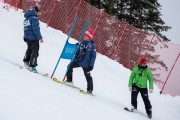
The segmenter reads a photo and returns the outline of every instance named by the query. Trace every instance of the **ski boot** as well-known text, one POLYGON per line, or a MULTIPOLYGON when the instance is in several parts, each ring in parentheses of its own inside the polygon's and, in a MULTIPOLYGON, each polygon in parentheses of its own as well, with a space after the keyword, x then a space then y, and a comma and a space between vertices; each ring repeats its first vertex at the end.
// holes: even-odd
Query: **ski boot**
POLYGON ((133 112, 137 112, 137 108, 136 108, 133 106, 131 106, 131 111, 133 112))
POLYGON ((72 80, 71 79, 67 79, 67 80, 63 82, 66 84, 72 86, 74 86, 72 80))
POLYGON ((152 114, 149 114, 147 115, 150 120, 152 118, 152 114))
POLYGON ((24 67, 27 69, 29 69, 30 65, 29 67, 29 62, 24 62, 24 67))
POLYGON ((33 72, 34 73, 38 73, 36 67, 29 67, 29 71, 33 72))
POLYGON ((88 95, 89 94, 92 94, 92 90, 87 90, 88 95))

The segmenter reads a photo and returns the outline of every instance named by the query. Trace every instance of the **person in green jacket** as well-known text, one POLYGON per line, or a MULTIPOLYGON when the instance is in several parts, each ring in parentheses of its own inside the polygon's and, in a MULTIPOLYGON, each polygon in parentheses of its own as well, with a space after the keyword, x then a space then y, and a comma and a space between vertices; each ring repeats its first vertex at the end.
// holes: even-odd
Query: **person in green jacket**
POLYGON ((140 60, 140 64, 134 67, 131 73, 128 85, 129 89, 131 92, 131 103, 132 107, 131 110, 134 111, 132 110, 137 110, 137 101, 138 93, 140 92, 141 95, 145 105, 146 112, 149 118, 152 118, 152 107, 150 101, 149 101, 147 85, 149 80, 149 93, 152 93, 153 91, 153 77, 152 73, 150 69, 147 65, 147 60, 145 58, 141 58, 140 60))

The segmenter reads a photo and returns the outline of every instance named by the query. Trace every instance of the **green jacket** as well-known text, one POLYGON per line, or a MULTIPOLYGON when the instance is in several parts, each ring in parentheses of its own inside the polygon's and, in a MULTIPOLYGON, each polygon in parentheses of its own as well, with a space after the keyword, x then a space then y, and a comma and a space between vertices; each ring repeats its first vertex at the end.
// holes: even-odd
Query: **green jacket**
POLYGON ((149 67, 148 67, 145 69, 139 68, 141 67, 135 66, 137 67, 134 67, 131 73, 129 81, 128 87, 132 87, 133 83, 134 84, 140 88, 147 88, 147 80, 149 80, 149 89, 153 89, 153 83, 154 79, 153 81, 153 76, 151 71, 149 67))

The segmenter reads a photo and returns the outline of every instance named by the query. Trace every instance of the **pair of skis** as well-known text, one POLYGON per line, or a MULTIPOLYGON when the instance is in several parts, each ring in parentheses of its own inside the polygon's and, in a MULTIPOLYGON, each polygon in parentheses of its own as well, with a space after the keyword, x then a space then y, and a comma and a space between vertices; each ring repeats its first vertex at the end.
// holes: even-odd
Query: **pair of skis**
MULTIPOLYGON (((89 94, 93 96, 96 96, 93 94, 91 94, 84 90, 83 90, 80 88, 73 85, 68 84, 65 82, 60 81, 56 78, 53 78, 53 82, 54 80, 55 82, 63 84, 69 87, 74 88, 78 90, 79 90, 80 93, 85 94, 89 94)), ((0 58, 0 60, 2 60, 15 66, 16 66, 21 69, 27 69, 29 71, 26 67, 12 61, 10 61, 6 59, 0 58)), ((44 73, 38 72, 36 73, 34 73, 40 75, 44 77, 50 78, 48 73, 44 73)))
MULTIPOLYGON (((32 72, 40 75, 41 75, 45 77, 48 77, 50 75, 48 73, 44 73, 36 72, 32 72)), ((24 68, 30 71, 31 72, 33 71, 31 71, 27 68, 23 66, 19 65, 17 65, 20 69, 24 69, 24 68)))
MULTIPOLYGON (((91 94, 86 91, 81 89, 81 88, 74 86, 75 85, 68 84, 65 82, 60 81, 56 78, 53 78, 53 82, 54 81, 58 83, 60 83, 69 87, 74 88, 80 91, 80 93, 85 94, 90 94, 90 95, 95 96, 95 95, 91 93, 91 94)), ((21 65, 10 62, 8 63, 10 63, 20 68, 20 69, 24 69, 24 68, 28 70, 28 69, 23 66, 21 66, 21 65)), ((34 73, 45 77, 49 77, 49 74, 47 73, 43 74, 45 73, 36 72, 38 73, 34 73)))
POLYGON ((60 83, 69 87, 74 88, 78 90, 79 90, 80 93, 84 94, 88 94, 94 96, 96 96, 92 93, 90 93, 82 89, 71 84, 66 84, 68 83, 60 81, 56 78, 53 78, 53 82, 54 81, 58 83, 60 83))
MULTIPOLYGON (((0 60, 4 60, 3 61, 15 66, 19 67, 20 69, 24 69, 24 68, 28 70, 31 71, 27 68, 25 68, 26 67, 19 64, 4 58, 1 58, 0 56, 0 60)), ((35 73, 43 76, 46 77, 48 77, 49 74, 47 73, 43 74, 45 73, 36 72, 38 73, 35 73)))
MULTIPOLYGON (((65 82, 60 81, 56 78, 53 78, 53 82, 54 81, 58 83, 60 83, 69 87, 74 88, 80 91, 80 93, 85 94, 89 94, 93 96, 96 96, 94 94, 90 93, 89 93, 86 91, 80 88, 73 85, 74 84, 70 85, 72 84, 68 84, 65 82)), ((44 73, 46 74, 38 72, 36 73, 35 71, 35 74, 41 75, 42 76, 47 77, 50 75, 48 73, 44 73)), ((20 69, 24 69, 24 68, 28 70, 28 69, 23 66, 17 64, 13 64, 19 67, 20 69)))
MULTIPOLYGON (((54 81, 58 83, 60 83, 69 87, 74 88, 80 91, 80 93, 85 94, 89 94, 93 96, 96 96, 94 94, 90 93, 87 92, 87 91, 80 89, 82 88, 77 87, 72 84, 73 85, 69 84, 66 84, 68 83, 60 81, 56 78, 53 78, 53 82, 54 81)), ((50 75, 47 73, 43 74, 45 73, 36 72, 38 73, 34 73, 45 77, 48 77, 50 75)), ((28 69, 23 66, 16 64, 12 64, 17 66, 21 69, 25 69, 24 68, 28 70, 28 69)))
MULTIPOLYGON (((65 82, 60 81, 56 78, 53 78, 53 82, 54 81, 58 83, 60 83, 66 86, 76 89, 80 91, 80 93, 85 94, 89 94, 93 96, 96 96, 94 95, 95 94, 89 93, 86 91, 80 88, 70 84, 68 84, 65 82)), ((34 73, 45 77, 48 77, 50 75, 47 73, 43 74, 45 73, 36 72, 38 73, 34 73)), ((28 70, 28 69, 23 66, 17 64, 13 64, 12 62, 12 64, 17 66, 21 69, 25 69, 24 68, 28 70)))

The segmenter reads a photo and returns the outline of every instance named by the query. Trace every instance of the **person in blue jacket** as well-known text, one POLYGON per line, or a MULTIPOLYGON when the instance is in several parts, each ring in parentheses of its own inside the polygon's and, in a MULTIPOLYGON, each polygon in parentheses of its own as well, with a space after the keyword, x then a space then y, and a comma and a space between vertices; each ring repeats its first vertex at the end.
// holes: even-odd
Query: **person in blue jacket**
POLYGON ((94 31, 90 29, 91 30, 86 31, 85 36, 84 34, 83 40, 79 45, 74 59, 70 66, 68 71, 67 74, 67 78, 66 82, 72 82, 72 78, 73 68, 82 67, 85 76, 87 81, 87 92, 92 93, 93 89, 93 82, 90 72, 91 71, 93 70, 96 57, 96 48, 93 40, 92 40, 94 32, 94 31))
POLYGON ((43 42, 43 40, 41 34, 39 25, 39 21, 38 16, 41 14, 38 6, 32 6, 34 7, 30 7, 30 8, 24 15, 25 18, 24 23, 24 40, 27 44, 27 48, 23 61, 26 68, 33 72, 37 72, 36 68, 37 64, 37 58, 39 55, 39 40, 42 44, 43 42))

